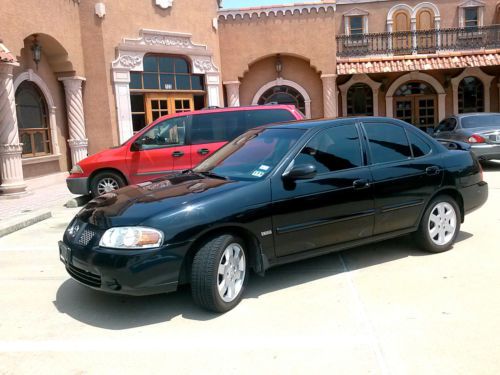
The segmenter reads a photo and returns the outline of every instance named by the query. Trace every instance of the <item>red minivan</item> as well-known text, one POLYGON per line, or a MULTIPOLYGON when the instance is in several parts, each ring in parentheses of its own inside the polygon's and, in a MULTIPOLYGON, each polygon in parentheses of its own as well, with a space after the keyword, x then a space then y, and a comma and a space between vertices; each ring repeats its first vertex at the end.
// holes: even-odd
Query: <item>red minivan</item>
POLYGON ((129 184, 139 183, 163 176, 172 171, 192 168, 225 144, 251 128, 277 122, 290 121, 303 119, 303 114, 292 105, 266 105, 261 106, 237 107, 210 109, 174 114, 162 117, 152 123, 121 145, 95 154, 84 159, 74 166, 66 180, 69 190, 74 194, 90 194, 97 196, 129 184))

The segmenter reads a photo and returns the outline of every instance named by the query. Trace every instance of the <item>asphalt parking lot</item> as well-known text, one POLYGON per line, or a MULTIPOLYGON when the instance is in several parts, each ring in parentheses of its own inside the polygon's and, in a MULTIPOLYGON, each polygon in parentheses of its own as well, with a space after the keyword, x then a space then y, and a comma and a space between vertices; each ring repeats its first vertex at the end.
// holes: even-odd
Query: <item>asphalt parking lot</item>
POLYGON ((236 309, 219 316, 199 309, 192 304, 189 288, 184 288, 173 294, 137 298, 108 295, 89 290, 69 278, 58 258, 57 242, 76 209, 59 208, 54 213, 54 217, 0 239, 0 374, 73 374, 122 373, 215 374, 228 373, 251 374, 303 374, 307 373, 354 374, 500 374, 500 163, 485 165, 485 178, 490 187, 490 197, 485 206, 467 217, 454 250, 440 254, 426 254, 418 250, 408 236, 269 270, 265 278, 253 277, 243 301, 236 309))

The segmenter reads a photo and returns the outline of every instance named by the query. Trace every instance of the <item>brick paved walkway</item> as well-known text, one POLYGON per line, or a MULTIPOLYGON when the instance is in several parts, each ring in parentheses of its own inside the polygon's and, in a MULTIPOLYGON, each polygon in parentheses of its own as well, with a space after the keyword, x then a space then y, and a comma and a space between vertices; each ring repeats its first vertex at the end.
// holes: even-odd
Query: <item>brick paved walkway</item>
POLYGON ((71 194, 68 190, 65 181, 48 186, 39 188, 32 190, 30 194, 24 197, 15 199, 0 199, 0 221, 24 213, 36 210, 60 205, 61 206, 76 195, 71 194))

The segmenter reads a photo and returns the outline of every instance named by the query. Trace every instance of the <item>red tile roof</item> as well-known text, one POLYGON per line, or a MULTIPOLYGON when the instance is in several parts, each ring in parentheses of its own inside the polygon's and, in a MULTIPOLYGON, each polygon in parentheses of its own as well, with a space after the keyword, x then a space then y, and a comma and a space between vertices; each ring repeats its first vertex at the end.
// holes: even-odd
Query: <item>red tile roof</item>
POLYGON ((465 52, 450 52, 445 54, 421 55, 397 56, 362 58, 337 59, 337 75, 344 75, 368 73, 382 73, 397 72, 420 71, 446 69, 472 67, 478 67, 500 65, 500 50, 486 50, 484 51, 463 53, 465 52))
POLYGON ((1 41, 0 39, 0 62, 3 62, 12 63, 16 62, 16 59, 3 43, 2 39, 1 41))

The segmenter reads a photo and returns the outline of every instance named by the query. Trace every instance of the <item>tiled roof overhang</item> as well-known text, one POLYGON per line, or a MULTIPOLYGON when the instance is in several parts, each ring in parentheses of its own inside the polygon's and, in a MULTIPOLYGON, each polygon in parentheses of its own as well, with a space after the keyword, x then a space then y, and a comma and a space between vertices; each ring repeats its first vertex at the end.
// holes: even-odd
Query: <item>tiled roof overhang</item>
POLYGON ((0 62, 7 63, 16 63, 17 61, 16 59, 3 43, 2 39, 1 41, 0 39, 0 62))
POLYGON ((385 57, 358 58, 342 59, 337 59, 337 75, 345 75, 369 73, 384 73, 449 69, 471 67, 479 67, 500 65, 500 50, 485 50, 478 52, 452 52, 444 54, 424 55, 395 56, 385 57))

